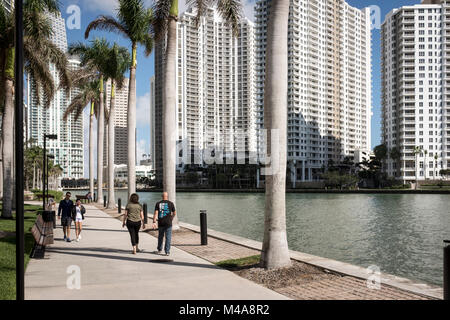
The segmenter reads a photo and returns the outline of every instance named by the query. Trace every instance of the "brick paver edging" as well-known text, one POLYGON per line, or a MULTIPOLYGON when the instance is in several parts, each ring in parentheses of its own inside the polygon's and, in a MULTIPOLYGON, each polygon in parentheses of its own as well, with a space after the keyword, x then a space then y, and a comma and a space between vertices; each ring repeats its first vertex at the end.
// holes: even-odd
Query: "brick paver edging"
MULTIPOLYGON (((337 273, 344 276, 350 276, 361 279, 366 280, 372 275, 367 272, 367 269, 346 263, 330 259, 319 257, 304 253, 290 250, 291 258, 294 260, 308 264, 337 273)), ((443 289, 439 287, 412 281, 412 280, 384 273, 381 273, 380 278, 382 284, 412 293, 436 299, 443 299, 443 289)), ((256 250, 261 251, 262 243, 257 241, 209 229, 208 230, 208 236, 256 250)), ((180 222, 180 226, 198 233, 200 232, 200 227, 186 223, 180 222)))

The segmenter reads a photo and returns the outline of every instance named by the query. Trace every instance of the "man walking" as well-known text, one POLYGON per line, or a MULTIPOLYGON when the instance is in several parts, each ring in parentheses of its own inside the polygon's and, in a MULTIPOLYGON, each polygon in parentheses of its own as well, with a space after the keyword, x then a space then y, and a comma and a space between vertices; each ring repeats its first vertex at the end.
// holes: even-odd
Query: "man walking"
POLYGON ((74 205, 72 200, 70 200, 71 194, 70 192, 67 192, 65 198, 66 199, 61 200, 59 204, 58 213, 58 219, 61 219, 61 224, 63 227, 64 236, 64 240, 68 242, 71 242, 70 237, 70 231, 72 219, 72 210, 74 205))
POLYGON ((153 227, 156 228, 156 221, 158 218, 158 232, 159 230, 158 239, 158 244, 157 251, 158 249, 158 254, 162 254, 163 240, 165 235, 165 244, 164 248, 166 257, 170 255, 170 250, 172 231, 172 221, 176 213, 175 207, 173 203, 168 200, 168 193, 164 191, 163 196, 163 200, 155 204, 155 210, 153 218, 153 227))

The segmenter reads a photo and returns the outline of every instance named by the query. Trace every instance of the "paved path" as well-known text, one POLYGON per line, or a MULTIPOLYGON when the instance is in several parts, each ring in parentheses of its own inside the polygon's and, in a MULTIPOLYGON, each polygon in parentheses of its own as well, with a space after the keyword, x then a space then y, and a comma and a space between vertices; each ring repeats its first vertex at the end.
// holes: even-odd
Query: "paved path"
MULTIPOLYGON (((215 300, 219 299, 230 300, 270 300, 287 299, 286 297, 220 268, 207 261, 174 247, 170 250, 172 262, 162 262, 165 257, 151 253, 156 249, 157 239, 147 234, 140 232, 140 247, 146 251, 132 256, 129 234, 125 228, 121 229, 121 222, 91 205, 86 205, 87 213, 81 242, 63 242, 63 232, 60 226, 55 230, 55 244, 47 247, 45 259, 39 260, 32 259, 27 268, 25 278, 25 299, 124 299, 128 300, 137 299, 155 300, 159 299, 182 300, 215 300), (67 270, 72 266, 79 267, 81 278, 81 290, 68 289, 66 282, 71 275, 67 270)), ((74 238, 74 229, 70 235, 74 238)))

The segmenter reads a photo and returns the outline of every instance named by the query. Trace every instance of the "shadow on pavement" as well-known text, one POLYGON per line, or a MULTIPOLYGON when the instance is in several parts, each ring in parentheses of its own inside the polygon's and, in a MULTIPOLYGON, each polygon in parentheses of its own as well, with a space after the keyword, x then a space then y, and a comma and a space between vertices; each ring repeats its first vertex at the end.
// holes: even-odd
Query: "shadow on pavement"
MULTIPOLYGON (((89 257, 109 259, 113 260, 130 261, 148 263, 161 263, 162 260, 172 260, 170 259, 152 259, 150 260, 147 258, 142 259, 138 258, 109 255, 94 254, 82 252, 73 252, 78 250, 81 251, 89 251, 89 248, 65 248, 63 249, 72 252, 68 252, 64 251, 51 249, 49 247, 48 252, 70 255, 82 256, 89 257)), ((178 266, 192 267, 214 269, 219 270, 223 270, 223 269, 214 265, 207 264, 203 264, 184 262, 167 262, 167 264, 178 266)), ((113 249, 94 248, 90 251, 101 251, 95 249, 108 250, 115 250, 113 249)), ((129 252, 131 251, 121 250, 118 252, 123 252, 124 251, 129 252)), ((117 252, 117 251, 103 251, 106 252, 117 252)))

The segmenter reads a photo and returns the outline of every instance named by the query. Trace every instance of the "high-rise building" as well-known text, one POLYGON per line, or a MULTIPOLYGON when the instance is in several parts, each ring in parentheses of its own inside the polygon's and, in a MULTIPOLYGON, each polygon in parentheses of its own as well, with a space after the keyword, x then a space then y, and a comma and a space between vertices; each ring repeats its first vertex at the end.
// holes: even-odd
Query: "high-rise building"
MULTIPOLYGON (((223 151, 231 155, 237 152, 256 152, 256 120, 254 93, 254 28, 252 22, 245 18, 240 21, 240 36, 234 37, 231 29, 219 16, 216 10, 209 8, 196 26, 196 12, 191 9, 181 15, 177 23, 177 46, 176 51, 177 123, 173 124, 177 134, 179 145, 186 143, 180 156, 178 169, 183 170, 183 164, 195 163, 201 165, 204 161, 204 152, 223 151), (185 156, 190 153, 191 159, 185 156)), ((155 100, 154 108, 155 120, 155 157, 158 180, 162 177, 162 100, 163 90, 164 44, 159 43, 155 50, 155 80, 154 84, 155 100)))
MULTIPOLYGON (((115 138, 114 147, 114 165, 127 164, 128 155, 127 154, 128 150, 127 131, 127 115, 128 103, 129 81, 127 77, 124 81, 121 91, 116 88, 115 101, 115 107, 114 128, 114 140, 115 138)), ((107 165, 108 148, 107 141, 108 140, 107 133, 107 125, 105 120, 105 125, 104 154, 103 158, 105 168, 107 165)), ((105 106, 107 105, 109 110, 111 91, 111 82, 107 81, 105 88, 106 94, 105 106)))
POLYGON ((439 171, 450 167, 450 1, 424 1, 420 4, 394 9, 387 15, 382 26, 382 133, 382 139, 390 154, 386 164, 387 173, 405 181, 441 178, 439 171))
POLYGON ((157 167, 156 166, 155 161, 156 152, 155 147, 156 140, 155 142, 156 136, 155 138, 156 133, 155 126, 156 122, 155 105, 155 76, 152 76, 150 80, 150 155, 151 161, 150 161, 153 168, 157 167))
MULTIPOLYGON (((316 179, 322 167, 328 165, 332 160, 335 164, 347 157, 353 158, 354 151, 358 149, 368 150, 371 146, 371 24, 370 9, 358 9, 351 6, 343 0, 291 0, 289 20, 288 47, 288 164, 290 170, 289 179, 294 186, 297 181, 310 181, 316 179)), ((260 0, 256 2, 255 13, 256 35, 256 94, 258 113, 258 129, 264 128, 264 99, 265 55, 267 35, 267 22, 270 9, 270 0, 260 0)), ((260 137, 259 150, 264 144, 260 137)))
POLYGON ((14 7, 14 0, 0 0, 0 5, 2 5, 8 12, 12 12, 14 7))
MULTIPOLYGON (((47 140, 47 145, 48 153, 55 156, 54 162, 62 167, 64 171, 63 178, 82 178, 84 173, 83 148, 83 119, 79 119, 75 122, 74 115, 70 115, 66 122, 63 118, 64 113, 72 100, 80 91, 76 88, 69 90, 58 89, 48 108, 44 107, 42 96, 40 102, 37 97, 35 84, 33 78, 27 77, 28 112, 27 113, 27 140, 33 139, 39 146, 43 147, 44 138, 44 134, 57 134, 58 140, 47 140)), ((59 15, 48 14, 50 19, 54 33, 51 39, 62 51, 67 52, 67 40, 64 19, 59 15)), ((50 63, 50 71, 55 82, 56 87, 59 87, 59 74, 54 65, 50 63)), ((79 68, 80 62, 76 57, 69 57, 69 67, 73 70, 79 68)))

